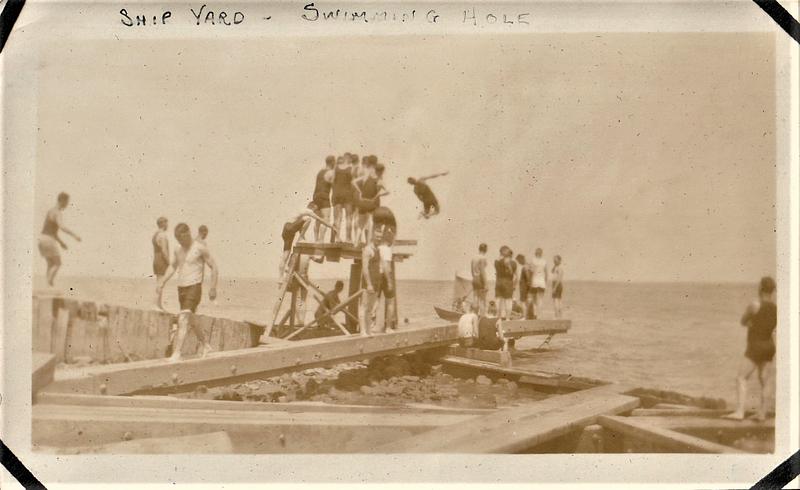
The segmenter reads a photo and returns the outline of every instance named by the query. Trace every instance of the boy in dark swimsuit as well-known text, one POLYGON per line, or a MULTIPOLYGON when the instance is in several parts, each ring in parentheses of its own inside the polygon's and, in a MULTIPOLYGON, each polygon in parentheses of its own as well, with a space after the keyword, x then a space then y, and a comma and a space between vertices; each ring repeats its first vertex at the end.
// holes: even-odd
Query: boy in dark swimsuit
POLYGON ((380 197, 388 194, 377 174, 377 158, 370 156, 366 164, 365 173, 361 176, 353 181, 353 186, 354 204, 357 209, 357 216, 354 225, 354 245, 358 246, 361 242, 362 235, 364 237, 364 244, 369 243, 371 237, 373 225, 373 211, 378 208, 380 197))
POLYGON ((448 171, 416 179, 410 176, 407 180, 408 183, 414 186, 414 192, 415 194, 423 204, 423 211, 419 217, 427 219, 440 213, 440 206, 436 197, 426 182, 428 180, 438 177, 448 175, 448 171))
POLYGON ((764 421, 766 414, 766 365, 774 358, 775 350, 775 345, 773 337, 777 321, 777 309, 774 299, 776 285, 774 280, 770 277, 765 277, 760 280, 759 293, 759 299, 751 303, 747 308, 741 319, 741 325, 748 327, 747 345, 743 361, 737 377, 737 410, 725 417, 731 419, 740 420, 744 419, 747 396, 747 382, 752 373, 757 371, 760 384, 760 404, 756 416, 757 420, 764 421))
MULTIPOLYGON (((332 187, 331 201, 334 211, 334 225, 336 230, 336 234, 340 239, 345 238, 349 242, 352 238, 352 218, 353 206, 352 185, 353 176, 349 161, 349 155, 347 160, 343 157, 339 157, 335 166, 332 187), (342 233, 342 219, 344 219, 346 230, 344 236, 342 233)), ((334 241, 333 235, 330 242, 334 241)))
MULTIPOLYGON (((333 186, 334 174, 334 169, 336 161, 335 157, 331 155, 325 159, 325 167, 320 170, 316 175, 315 188, 313 194, 313 202, 317 205, 320 214, 324 221, 329 221, 331 216, 331 191, 333 186)), ((326 231, 318 221, 314 227, 314 238, 317 243, 324 242, 326 231)))

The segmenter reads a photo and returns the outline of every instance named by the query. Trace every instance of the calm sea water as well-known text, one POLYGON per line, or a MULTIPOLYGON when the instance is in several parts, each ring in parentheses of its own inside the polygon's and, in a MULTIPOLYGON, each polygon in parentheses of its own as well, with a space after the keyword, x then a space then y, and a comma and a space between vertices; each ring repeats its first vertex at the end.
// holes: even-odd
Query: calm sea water
MULTIPOLYGON (((755 292, 755 285, 729 284, 666 284, 571 282, 565 288, 564 317, 573 320, 571 332, 553 338, 550 350, 515 360, 516 365, 681 392, 692 395, 718 397, 732 402, 735 398, 734 377, 744 351, 746 330, 738 324, 740 315, 755 292)), ((212 304, 204 297, 199 312, 211 315, 267 323, 278 292, 276 283, 268 280, 221 280, 217 304, 212 304)), ((59 278, 58 288, 66 294, 99 302, 145 308, 152 308, 154 297, 154 279, 74 278, 59 278)), ((433 305, 450 306, 454 286, 448 281, 401 281, 398 285, 400 318, 408 318, 415 325, 443 323, 434 315, 433 305)), ((172 311, 177 310, 177 293, 173 283, 165 292, 165 306, 172 311)), ((518 349, 537 348, 543 339, 531 336, 518 343, 518 349)), ((552 316, 552 305, 548 298, 543 315, 546 319, 552 316)), ((332 288, 333 280, 323 280, 318 283, 325 290, 332 288)))

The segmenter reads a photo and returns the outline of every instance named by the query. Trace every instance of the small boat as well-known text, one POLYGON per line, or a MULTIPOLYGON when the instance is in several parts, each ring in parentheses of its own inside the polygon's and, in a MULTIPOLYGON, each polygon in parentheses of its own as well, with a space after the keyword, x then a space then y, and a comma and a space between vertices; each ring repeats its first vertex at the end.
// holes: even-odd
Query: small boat
POLYGON ((434 305, 434 309, 439 317, 442 319, 453 322, 457 322, 464 313, 456 311, 435 306, 434 305))

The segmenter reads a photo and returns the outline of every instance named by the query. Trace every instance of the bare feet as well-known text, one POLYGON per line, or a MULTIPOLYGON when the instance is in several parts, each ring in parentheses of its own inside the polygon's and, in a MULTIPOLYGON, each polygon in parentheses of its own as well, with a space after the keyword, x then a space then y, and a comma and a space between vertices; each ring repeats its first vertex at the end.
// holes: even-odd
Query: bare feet
POLYGON ((206 343, 203 347, 201 351, 201 357, 203 358, 207 357, 208 354, 213 351, 213 350, 210 344, 206 343))
POLYGON ((733 420, 737 420, 739 421, 744 420, 744 413, 738 410, 723 416, 722 418, 733 420))
POLYGON ((175 353, 167 359, 169 363, 174 363, 179 362, 182 360, 181 356, 179 353, 175 353))

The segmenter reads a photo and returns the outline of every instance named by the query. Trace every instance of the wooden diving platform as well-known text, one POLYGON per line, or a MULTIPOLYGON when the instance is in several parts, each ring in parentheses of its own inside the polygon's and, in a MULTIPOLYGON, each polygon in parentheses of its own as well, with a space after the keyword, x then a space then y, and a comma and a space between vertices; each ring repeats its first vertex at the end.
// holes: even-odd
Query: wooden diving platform
MULTIPOLYGON (((343 259, 355 260, 356 259, 360 260, 362 256, 362 247, 357 247, 349 243, 341 242, 331 243, 299 242, 294 245, 293 251, 300 254, 315 256, 317 257, 324 256, 327 261, 338 262, 343 259)), ((392 257, 395 262, 401 262, 413 255, 408 251, 394 251, 395 249, 401 250, 407 247, 412 247, 417 244, 417 240, 394 240, 392 247, 394 252, 392 257)))

